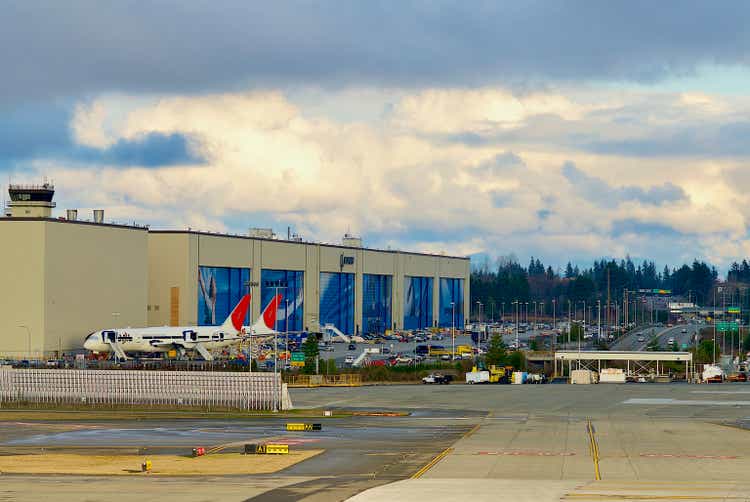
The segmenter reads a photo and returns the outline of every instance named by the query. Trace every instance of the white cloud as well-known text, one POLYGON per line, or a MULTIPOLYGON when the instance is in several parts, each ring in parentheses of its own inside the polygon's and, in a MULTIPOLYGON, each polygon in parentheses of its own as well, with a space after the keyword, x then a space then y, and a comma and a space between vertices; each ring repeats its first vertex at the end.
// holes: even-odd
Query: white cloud
MULTIPOLYGON (((503 88, 393 90, 394 105, 381 117, 372 111, 387 102, 387 93, 366 90, 360 95, 378 100, 378 107, 364 102, 362 114, 353 109, 344 120, 340 109, 326 117, 324 106, 305 108, 304 99, 295 103, 279 91, 150 97, 106 96, 78 108, 72 126, 79 143, 99 148, 153 132, 185 135, 207 164, 148 168, 106 168, 96 171, 62 162, 37 166, 57 179, 61 196, 74 191, 84 207, 105 206, 113 218, 132 217, 171 226, 237 231, 278 222, 291 223, 307 237, 334 242, 347 230, 362 233, 369 244, 449 253, 532 254, 556 262, 607 255, 653 256, 672 263, 695 251, 724 263, 750 248, 746 233, 749 178, 729 183, 725 174, 742 168, 736 160, 676 159, 665 155, 638 157, 599 153, 585 147, 591 141, 613 141, 636 136, 666 136, 689 125, 720 124, 723 110, 750 110, 747 103, 713 96, 615 91, 559 90, 518 96, 503 88), (683 191, 685 198, 660 205, 636 198, 615 201, 603 208, 596 196, 571 184, 560 171, 566 161, 610 187, 613 194, 638 187, 644 194, 669 182, 683 191), (612 234, 617 221, 628 221, 632 228, 673 228, 669 235, 612 234), (444 140, 440 135, 460 135, 467 132, 484 134, 490 140, 477 143, 444 140), (694 239, 690 250, 668 248, 670 240, 681 239, 676 247, 694 239)), ((345 101, 356 108, 355 91, 346 89, 345 101)), ((336 103, 336 92, 328 93, 324 102, 336 103)))

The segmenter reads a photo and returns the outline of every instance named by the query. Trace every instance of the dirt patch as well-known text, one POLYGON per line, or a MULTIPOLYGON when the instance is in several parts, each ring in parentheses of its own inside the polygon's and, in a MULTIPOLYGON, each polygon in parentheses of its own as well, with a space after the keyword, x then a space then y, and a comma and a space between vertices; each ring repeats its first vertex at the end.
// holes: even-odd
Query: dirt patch
POLYGON ((0 456, 0 473, 27 474, 114 475, 165 475, 172 476, 195 475, 215 475, 264 474, 276 472, 324 452, 324 450, 301 450, 285 455, 245 455, 238 453, 214 454, 195 458, 186 456, 166 455, 152 455, 147 457, 153 463, 151 474, 141 473, 141 465, 146 457, 135 455, 90 455, 62 454, 18 455, 0 456))

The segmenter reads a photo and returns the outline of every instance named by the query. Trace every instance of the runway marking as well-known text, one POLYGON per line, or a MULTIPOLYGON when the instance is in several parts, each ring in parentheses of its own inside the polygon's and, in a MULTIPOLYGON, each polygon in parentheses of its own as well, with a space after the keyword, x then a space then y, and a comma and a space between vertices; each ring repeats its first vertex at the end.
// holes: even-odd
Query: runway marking
POLYGON ((596 481, 601 480, 601 477, 599 465, 599 450, 597 441, 595 435, 595 430, 591 421, 588 417, 586 426, 589 437, 590 445, 590 452, 594 466, 595 476, 596 481))
POLYGON ((622 402, 621 404, 632 405, 673 405, 680 406, 684 405, 689 406, 703 405, 714 406, 750 406, 750 401, 696 400, 682 400, 667 398, 631 398, 622 402))
POLYGON ((746 390, 738 391, 714 390, 713 391, 705 390, 701 390, 699 391, 691 391, 691 393, 696 394, 750 394, 750 391, 746 390))
POLYGON ((738 456, 726 455, 704 455, 682 454, 649 453, 640 453, 638 456, 648 458, 677 458, 700 459, 705 459, 728 460, 737 459, 742 458, 738 456))
POLYGON ((463 439, 470 437, 480 428, 480 424, 475 424, 472 428, 463 435, 462 438, 463 439))
POLYGON ((451 452, 454 448, 450 447, 444 450, 435 457, 427 464, 420 469, 411 476, 411 479, 417 479, 421 477, 425 473, 451 452))
POLYGON ((546 457, 561 456, 565 457, 570 456, 574 456, 577 454, 574 452, 561 452, 539 451, 525 451, 517 450, 515 451, 482 451, 474 453, 474 455, 488 455, 511 456, 535 456, 546 457))
POLYGON ((572 498, 582 500, 650 500, 696 500, 700 501, 713 500, 725 501, 730 500, 748 500, 743 496, 728 496, 720 495, 716 496, 704 495, 651 495, 645 494, 595 493, 569 493, 565 495, 565 499, 572 498))

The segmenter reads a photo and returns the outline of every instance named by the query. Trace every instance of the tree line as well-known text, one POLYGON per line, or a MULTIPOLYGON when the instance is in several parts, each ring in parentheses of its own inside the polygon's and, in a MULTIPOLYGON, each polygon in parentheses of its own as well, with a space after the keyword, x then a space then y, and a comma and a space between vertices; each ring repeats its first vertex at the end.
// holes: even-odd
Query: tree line
MULTIPOLYGON (((581 268, 568 262, 563 270, 557 271, 537 258, 531 257, 528 266, 522 266, 514 256, 499 257, 493 264, 488 258, 473 267, 471 275, 471 295, 472 307, 479 300, 484 306, 484 312, 488 314, 492 310, 498 314, 503 303, 507 313, 512 309, 512 302, 517 300, 522 302, 535 301, 545 302, 548 311, 553 299, 562 305, 568 301, 606 302, 608 294, 613 303, 621 302, 625 291, 644 289, 671 289, 672 295, 684 297, 700 304, 707 303, 718 277, 717 269, 709 263, 697 260, 671 269, 666 266, 660 271, 653 261, 645 260, 636 264, 630 257, 620 260, 602 258, 595 261, 591 267, 581 268)), ((734 264, 729 271, 729 278, 750 282, 750 265, 744 259, 742 264, 734 264)))

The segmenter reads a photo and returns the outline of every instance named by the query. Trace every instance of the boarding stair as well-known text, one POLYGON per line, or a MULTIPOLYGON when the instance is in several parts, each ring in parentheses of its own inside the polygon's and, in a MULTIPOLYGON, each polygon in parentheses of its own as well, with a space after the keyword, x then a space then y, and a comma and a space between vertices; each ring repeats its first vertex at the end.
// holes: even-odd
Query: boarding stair
POLYGON ((332 337, 337 337, 341 339, 346 343, 351 343, 351 338, 342 332, 333 324, 328 323, 324 325, 324 329, 327 334, 332 337))
POLYGON ((109 341, 108 343, 112 351, 115 355, 117 359, 124 360, 129 359, 125 353, 122 347, 118 342, 114 341, 109 341))

